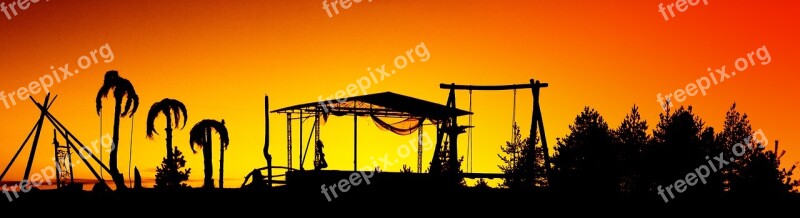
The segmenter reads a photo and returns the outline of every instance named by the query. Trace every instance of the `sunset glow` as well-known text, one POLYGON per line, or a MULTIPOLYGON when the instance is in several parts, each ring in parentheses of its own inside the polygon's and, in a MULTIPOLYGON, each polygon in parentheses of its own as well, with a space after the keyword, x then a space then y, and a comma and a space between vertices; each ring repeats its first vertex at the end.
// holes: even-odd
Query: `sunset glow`
MULTIPOLYGON (((173 142, 185 154, 193 188, 203 185, 203 153, 192 154, 189 144, 189 129, 203 119, 225 120, 231 143, 225 154, 225 187, 238 189, 247 173, 266 165, 262 152, 264 141, 264 95, 270 96, 270 110, 332 97, 363 77, 375 77, 368 88, 355 90, 360 95, 390 91, 445 105, 449 91, 438 87, 442 83, 485 85, 523 84, 534 78, 550 85, 541 91, 542 112, 550 146, 570 132, 568 128, 585 105, 597 109, 612 128, 616 128, 635 103, 652 131, 662 110, 657 96, 671 94, 674 106, 692 106, 695 113, 704 119, 705 125, 721 129, 726 112, 733 103, 749 116, 754 129, 762 129, 771 143, 776 139, 787 153, 782 162, 786 167, 800 160, 800 139, 793 125, 800 122, 800 102, 790 98, 800 92, 797 86, 800 56, 799 1, 704 1, 666 19, 657 6, 675 1, 416 1, 365 0, 330 14, 319 1, 305 0, 249 1, 61 1, 39 1, 9 18, 0 13, 0 67, 0 90, 5 96, 0 108, 0 164, 7 164, 39 117, 39 109, 22 95, 44 100, 46 77, 61 77, 46 88, 58 98, 50 111, 84 143, 89 143, 113 132, 113 96, 103 101, 102 119, 96 112, 94 101, 107 70, 117 70, 134 85, 141 103, 135 117, 120 119, 119 169, 128 180, 129 150, 133 144, 131 169, 138 167, 146 181, 153 181, 156 168, 164 157, 164 117, 157 118, 155 128, 161 134, 147 139, 145 123, 150 105, 166 97, 182 101, 188 109, 188 125, 173 131, 173 142), (720 76, 712 71, 723 68, 738 73, 679 100, 676 92, 689 93, 688 83, 700 87, 703 77, 720 76), (396 72, 385 76, 374 70, 384 67, 396 72), (408 62, 398 69, 397 56, 402 56, 408 62)), ((510 140, 512 122, 516 121, 526 133, 530 127, 532 104, 531 90, 517 90, 515 99, 514 91, 472 92, 474 172, 498 173, 500 146, 510 140)), ((331 117, 320 129, 330 170, 351 170, 353 163, 353 117, 331 117)), ((384 156, 397 157, 398 148, 414 139, 415 134, 403 137, 378 129, 370 119, 358 119, 358 163, 367 165, 384 156)), ((270 114, 270 149, 275 165, 286 165, 286 115, 270 114)), ((45 124, 32 171, 36 172, 53 163, 52 126, 45 124)), ((24 150, 3 181, 22 180, 30 146, 24 150)), ((400 171, 404 164, 416 170, 416 153, 381 170, 400 171)), ((470 110, 469 92, 458 91, 457 104, 460 109, 470 110)), ((89 170, 82 166, 75 168, 76 178, 94 179, 89 170)), ((219 149, 214 147, 214 179, 218 179, 219 149)), ((459 138, 461 155, 466 155, 466 133, 459 138)), ((308 139, 312 121, 304 123, 303 141, 308 139)), ((428 167, 432 152, 425 152, 423 169, 428 167)), ((294 123, 293 136, 300 140, 298 122, 294 123)), ((313 154, 304 167, 313 168, 313 154)), ((292 157, 299 158, 297 140, 292 157)), ((435 135, 435 128, 426 128, 426 134, 435 135)), ((458 123, 468 124, 467 115, 458 123)))

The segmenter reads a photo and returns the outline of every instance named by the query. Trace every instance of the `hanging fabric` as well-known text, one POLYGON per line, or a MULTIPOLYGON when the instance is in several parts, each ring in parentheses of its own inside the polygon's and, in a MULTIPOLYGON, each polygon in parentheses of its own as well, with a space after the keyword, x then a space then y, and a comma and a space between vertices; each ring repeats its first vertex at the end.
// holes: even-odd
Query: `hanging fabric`
POLYGON ((338 116, 342 116, 347 115, 347 112, 335 111, 334 108, 343 108, 341 107, 347 108, 351 108, 354 106, 347 106, 351 104, 347 104, 350 102, 344 102, 342 103, 338 103, 326 104, 322 106, 327 109, 325 109, 321 111, 322 118, 320 124, 323 125, 326 123, 330 115, 338 116))
POLYGON ((370 116, 376 125, 379 129, 384 130, 390 131, 399 135, 408 135, 415 132, 421 126, 425 119, 426 118, 407 118, 401 121, 390 124, 371 114, 370 116))

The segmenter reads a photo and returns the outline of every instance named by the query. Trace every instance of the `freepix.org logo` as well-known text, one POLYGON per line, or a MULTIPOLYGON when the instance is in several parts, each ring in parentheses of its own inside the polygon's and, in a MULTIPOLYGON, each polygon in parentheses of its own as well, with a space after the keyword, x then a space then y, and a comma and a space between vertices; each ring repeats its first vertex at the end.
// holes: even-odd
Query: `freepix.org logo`
POLYGON ((27 84, 27 86, 23 86, 9 92, 0 91, 0 99, 7 110, 8 109, 17 105, 17 101, 23 101, 34 95, 41 93, 49 93, 51 87, 79 74, 83 70, 90 68, 93 64, 97 64, 101 61, 105 63, 111 63, 114 59, 114 54, 109 44, 107 43, 97 49, 89 51, 89 54, 79 57, 75 65, 71 65, 67 63, 62 66, 56 67, 55 65, 50 67, 51 72, 46 73, 37 79, 27 84))

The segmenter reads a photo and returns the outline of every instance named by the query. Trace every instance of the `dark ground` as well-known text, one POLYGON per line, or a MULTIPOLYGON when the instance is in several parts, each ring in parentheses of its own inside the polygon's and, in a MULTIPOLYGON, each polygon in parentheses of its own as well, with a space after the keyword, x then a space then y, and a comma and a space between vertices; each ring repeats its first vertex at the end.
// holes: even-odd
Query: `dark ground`
POLYGON ((610 195, 565 193, 545 191, 515 191, 504 189, 460 188, 446 188, 423 185, 414 186, 408 184, 430 184, 418 177, 396 177, 397 174, 377 174, 368 186, 364 183, 352 187, 345 194, 340 191, 329 202, 321 190, 321 184, 333 185, 338 178, 345 178, 351 172, 333 172, 321 175, 324 179, 302 176, 303 181, 317 182, 293 182, 291 186, 286 186, 269 189, 192 189, 165 191, 152 189, 132 190, 100 193, 83 191, 35 190, 28 193, 20 193, 20 197, 9 203, 4 194, 0 196, 0 211, 4 211, 0 217, 11 217, 5 215, 25 212, 60 213, 68 214, 106 212, 152 215, 180 214, 185 212, 209 215, 220 212, 260 217, 277 216, 287 213, 302 217, 312 214, 329 214, 335 217, 351 214, 358 218, 357 213, 375 212, 390 217, 410 215, 455 213, 476 216, 484 214, 520 214, 530 213, 587 214, 593 215, 606 214, 620 214, 649 217, 655 215, 689 212, 698 212, 718 215, 722 214, 779 213, 794 217, 800 207, 800 194, 767 197, 743 196, 722 196, 706 198, 678 195, 675 200, 665 203, 657 193, 641 197, 610 195))

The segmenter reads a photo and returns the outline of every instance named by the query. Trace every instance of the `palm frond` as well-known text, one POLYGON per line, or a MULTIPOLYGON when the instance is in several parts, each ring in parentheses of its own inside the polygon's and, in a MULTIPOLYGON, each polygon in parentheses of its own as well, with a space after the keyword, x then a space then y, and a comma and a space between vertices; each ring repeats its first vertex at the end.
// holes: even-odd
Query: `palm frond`
MULTIPOLYGON (((177 128, 184 128, 188 119, 188 117, 186 107, 183 103, 177 100, 173 99, 165 99, 163 100, 166 104, 167 102, 168 109, 172 111, 174 120, 174 127, 177 128), (182 118, 184 122, 183 126, 180 125, 180 122, 182 118), (183 116, 180 115, 182 114, 183 116)), ((166 114, 169 111, 165 111, 166 114)))
POLYGON ((123 78, 119 78, 119 82, 115 88, 115 98, 121 98, 127 96, 126 103, 124 107, 124 111, 121 114, 122 117, 127 116, 132 117, 138 109, 139 99, 133 86, 129 80, 123 78), (131 104, 131 103, 133 103, 133 108, 131 104))
POLYGON ((221 146, 226 150, 228 146, 230 141, 228 131, 225 125, 225 121, 223 119, 222 122, 217 122, 213 128, 217 131, 220 136, 220 142, 221 146))
POLYGON ((200 149, 204 146, 206 137, 206 127, 201 124, 204 122, 200 121, 202 122, 196 124, 190 131, 190 137, 189 141, 190 147, 195 155, 197 152, 196 148, 195 150, 195 145, 197 145, 197 148, 200 149))
POLYGON ((96 99, 96 108, 98 115, 102 108, 102 99, 107 98, 112 89, 114 90, 114 97, 119 100, 125 97, 127 97, 123 112, 119 115, 122 117, 126 116, 131 117, 135 114, 138 109, 139 103, 139 98, 133 86, 130 81, 119 76, 118 71, 112 70, 105 73, 104 82, 98 92, 96 99))
POLYGON ((139 103, 139 98, 137 94, 135 94, 135 90, 132 98, 133 100, 133 108, 130 114, 130 118, 131 117, 138 111, 139 103))
POLYGON ((227 128, 225 126, 224 120, 221 122, 215 120, 207 119, 199 122, 191 129, 190 134, 190 145, 193 151, 193 152, 197 153, 194 147, 196 145, 201 149, 207 142, 205 141, 207 137, 206 133, 212 129, 216 131, 219 135, 220 139, 220 146, 223 146, 224 149, 226 149, 230 142, 227 128))
POLYGON ((151 107, 148 113, 146 124, 147 128, 147 138, 151 139, 153 138, 153 134, 157 134, 159 133, 155 130, 154 123, 154 122, 160 111, 161 113, 162 109, 162 105, 161 102, 155 102, 151 107))
POLYGON ((96 109, 98 114, 98 116, 102 108, 102 99, 107 98, 108 94, 112 88, 116 85, 116 81, 119 76, 117 71, 108 71, 105 75, 104 82, 100 89, 99 90, 96 97, 96 109))
POLYGON ((150 109, 148 113, 147 126, 147 136, 152 139, 152 133, 158 134, 154 126, 155 118, 160 114, 175 120, 174 122, 167 125, 169 125, 175 128, 184 128, 180 126, 180 120, 183 119, 184 121, 184 127, 188 116, 186 106, 181 102, 177 100, 173 99, 166 98, 162 100, 153 104, 150 109))

